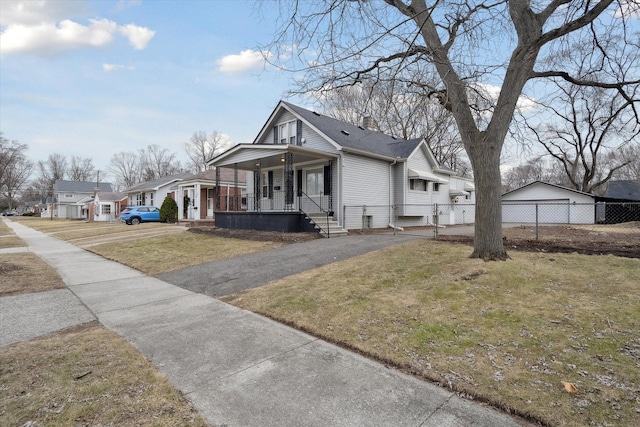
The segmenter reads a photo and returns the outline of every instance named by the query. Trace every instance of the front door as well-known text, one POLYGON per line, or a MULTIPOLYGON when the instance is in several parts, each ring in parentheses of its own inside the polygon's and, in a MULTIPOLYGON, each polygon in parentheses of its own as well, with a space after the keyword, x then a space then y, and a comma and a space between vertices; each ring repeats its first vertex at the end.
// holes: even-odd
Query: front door
POLYGON ((215 189, 207 189, 207 217, 209 218, 213 218, 214 212, 214 197, 215 189))

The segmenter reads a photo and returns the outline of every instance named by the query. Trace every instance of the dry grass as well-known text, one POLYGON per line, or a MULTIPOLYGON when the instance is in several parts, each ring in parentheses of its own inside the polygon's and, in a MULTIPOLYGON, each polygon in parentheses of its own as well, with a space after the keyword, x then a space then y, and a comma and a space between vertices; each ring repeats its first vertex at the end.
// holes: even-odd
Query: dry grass
POLYGON ((35 218, 20 218, 21 223, 27 226, 43 232, 58 239, 67 241, 78 246, 86 247, 112 241, 127 241, 146 238, 158 235, 170 234, 183 232, 187 229, 173 224, 155 223, 144 223, 133 227, 122 223, 91 222, 79 220, 53 219, 35 218))
POLYGON ((0 249, 12 248, 19 247, 23 247, 27 246, 23 240, 16 236, 4 235, 6 236, 0 236, 0 249))
POLYGON ((33 253, 25 252, 27 253, 3 254, 0 260, 0 297, 19 294, 38 292, 56 289, 64 288, 65 285, 56 270, 33 253))
POLYGON ((269 249, 281 246, 280 243, 252 241, 224 238, 215 236, 191 233, 182 233, 131 241, 104 244, 90 247, 89 250, 104 257, 129 266, 149 275, 153 275, 177 269, 212 261, 269 249))
POLYGON ((462 392, 552 425, 567 426, 598 425, 640 426, 640 384, 638 373, 640 362, 640 260, 605 256, 587 256, 572 254, 512 253, 509 261, 488 263, 468 258, 469 247, 424 240, 380 251, 297 275, 224 299, 234 304, 296 326, 313 334, 344 345, 462 392), (566 393, 562 381, 574 383, 579 393, 566 393))
POLYGON ((0 249, 18 247, 22 247, 26 246, 25 242, 21 239, 16 236, 11 228, 7 226, 5 222, 0 220, 0 249))
POLYGON ((199 416, 191 406, 147 360, 122 338, 92 322, 76 329, 57 333, 38 339, 2 348, 0 352, 0 424, 7 426, 21 426, 31 421, 36 425, 59 426, 79 425, 104 426, 108 425, 129 426, 168 426, 183 425, 206 426, 206 421, 199 416))

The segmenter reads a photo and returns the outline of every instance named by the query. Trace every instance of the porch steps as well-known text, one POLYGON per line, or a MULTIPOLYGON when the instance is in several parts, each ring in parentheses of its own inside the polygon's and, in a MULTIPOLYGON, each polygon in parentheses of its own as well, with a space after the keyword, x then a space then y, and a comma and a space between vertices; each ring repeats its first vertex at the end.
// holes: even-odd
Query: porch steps
POLYGON ((343 229, 338 222, 334 220, 331 216, 329 217, 328 228, 328 234, 327 231, 327 217, 325 213, 306 213, 306 219, 313 223, 316 229, 318 229, 320 234, 326 237, 332 237, 343 236, 348 234, 347 230, 343 229))

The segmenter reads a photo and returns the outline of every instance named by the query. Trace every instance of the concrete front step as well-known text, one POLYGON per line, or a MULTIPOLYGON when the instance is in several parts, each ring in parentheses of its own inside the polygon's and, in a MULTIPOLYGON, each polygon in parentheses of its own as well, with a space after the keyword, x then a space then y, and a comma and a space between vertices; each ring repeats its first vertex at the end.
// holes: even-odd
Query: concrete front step
POLYGON ((328 224, 329 237, 334 236, 345 235, 349 233, 340 226, 338 222, 331 217, 330 217, 327 225, 327 218, 326 214, 309 214, 305 217, 314 224, 316 229, 318 229, 320 233, 326 236, 327 234, 327 226, 328 224))

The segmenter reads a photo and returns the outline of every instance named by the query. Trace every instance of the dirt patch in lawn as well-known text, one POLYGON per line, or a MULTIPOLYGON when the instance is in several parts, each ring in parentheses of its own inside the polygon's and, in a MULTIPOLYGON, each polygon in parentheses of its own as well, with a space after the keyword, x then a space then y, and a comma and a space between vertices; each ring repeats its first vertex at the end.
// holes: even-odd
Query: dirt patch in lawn
POLYGON ((208 425, 192 406, 146 358, 120 336, 102 327, 95 321, 28 341, 4 347, 0 353, 0 424, 15 426, 65 426, 69 425, 84 426, 134 426, 147 425, 162 426, 187 425, 204 427, 208 425))
MULTIPOLYGON (((611 255, 630 258, 640 258, 640 222, 622 224, 583 226, 578 225, 568 226, 547 226, 539 227, 537 241, 535 226, 524 226, 503 229, 503 239, 507 251, 517 251, 559 253, 576 253, 588 255, 611 255)), ((474 236, 466 236, 462 235, 452 236, 438 236, 438 240, 473 245, 474 236)))
POLYGON ((287 244, 304 242, 323 238, 319 233, 287 233, 272 231, 243 230, 239 229, 228 229, 212 227, 198 227, 189 229, 189 232, 200 234, 207 234, 220 237, 231 238, 254 241, 275 242, 283 243, 287 244))
POLYGON ((65 284, 58 274, 56 270, 33 253, 27 252, 28 253, 3 254, 0 260, 0 297, 65 288, 65 284))

